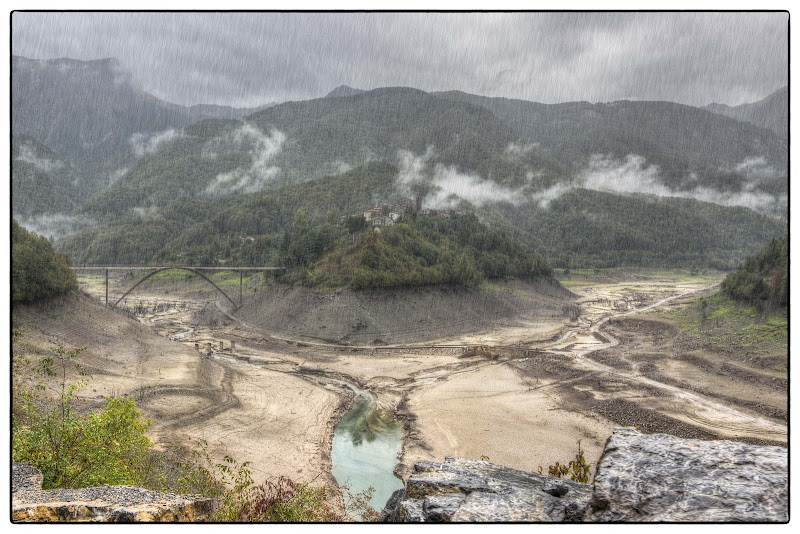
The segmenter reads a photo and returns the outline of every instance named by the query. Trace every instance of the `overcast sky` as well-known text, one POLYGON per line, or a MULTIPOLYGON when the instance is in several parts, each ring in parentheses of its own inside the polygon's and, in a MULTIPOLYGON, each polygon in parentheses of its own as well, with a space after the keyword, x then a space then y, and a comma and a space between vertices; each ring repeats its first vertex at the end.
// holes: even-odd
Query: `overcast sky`
POLYGON ((365 89, 387 86, 410 86, 429 91, 455 89, 482 95, 510 97, 548 103, 581 100, 602 102, 625 99, 669 100, 696 106, 716 102, 732 105, 755 101, 788 83, 788 15, 784 13, 472 13, 464 14, 238 13, 15 13, 12 18, 12 54, 38 59, 65 57, 79 59, 118 58, 145 90, 164 100, 181 104, 211 103, 241 106, 319 97, 342 84, 365 89))

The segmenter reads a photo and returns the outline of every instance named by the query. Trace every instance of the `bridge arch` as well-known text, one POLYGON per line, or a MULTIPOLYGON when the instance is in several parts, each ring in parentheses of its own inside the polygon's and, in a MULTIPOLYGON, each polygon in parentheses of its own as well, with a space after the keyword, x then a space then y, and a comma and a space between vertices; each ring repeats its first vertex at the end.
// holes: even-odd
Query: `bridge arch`
POLYGON ((238 308, 237 304, 216 284, 212 280, 196 269, 188 267, 161 267, 163 268, 158 268, 146 275, 120 297, 111 307, 114 308, 127 296, 132 292, 141 284, 148 279, 158 273, 168 270, 182 270, 190 272, 199 276, 209 283, 229 301, 233 305, 234 309, 238 308))

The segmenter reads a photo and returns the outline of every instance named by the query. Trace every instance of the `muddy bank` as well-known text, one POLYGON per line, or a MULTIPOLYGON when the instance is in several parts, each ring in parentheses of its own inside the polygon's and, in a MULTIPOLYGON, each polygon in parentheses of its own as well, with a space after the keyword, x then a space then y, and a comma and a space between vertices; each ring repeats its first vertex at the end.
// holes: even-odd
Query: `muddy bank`
POLYGON ((520 325, 570 316, 574 295, 553 279, 543 279, 531 282, 509 281, 474 289, 441 286, 407 289, 356 291, 345 289, 323 292, 301 287, 276 284, 261 288, 247 299, 236 315, 273 333, 290 338, 333 343, 374 345, 416 342, 448 338, 503 327, 520 325))
MULTIPOLYGON (((206 328, 188 332, 182 323, 167 327, 144 318, 137 320, 121 311, 107 309, 84 295, 74 293, 66 297, 41 304, 14 307, 15 327, 22 330, 23 338, 19 347, 33 362, 46 355, 56 342, 62 342, 66 347, 86 347, 76 360, 93 375, 80 395, 88 402, 79 404, 82 410, 101 409, 106 403, 106 396, 132 396, 143 415, 153 420, 148 435, 157 447, 178 446, 195 449, 197 439, 206 440, 212 458, 217 461, 228 455, 241 462, 252 461, 253 479, 258 482, 283 476, 317 485, 333 485, 330 454, 333 429, 349 408, 352 395, 346 388, 333 386, 299 374, 281 371, 280 361, 271 354, 263 355, 276 364, 274 371, 263 364, 261 354, 241 348, 229 358, 218 358, 194 350, 195 341, 210 341, 206 328), (171 342, 166 332, 186 332, 184 337, 171 342), (156 327, 164 329, 166 335, 156 335, 156 327)), ((71 383, 77 379, 70 368, 67 379, 71 383)))

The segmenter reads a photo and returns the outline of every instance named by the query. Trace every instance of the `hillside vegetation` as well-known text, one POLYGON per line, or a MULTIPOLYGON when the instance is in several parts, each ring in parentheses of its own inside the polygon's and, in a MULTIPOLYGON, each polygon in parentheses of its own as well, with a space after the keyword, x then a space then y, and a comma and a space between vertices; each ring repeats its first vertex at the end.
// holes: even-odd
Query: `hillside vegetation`
MULTIPOLYGON (((374 242, 379 265, 395 260, 407 263, 381 283, 360 260, 362 252, 346 252, 337 243, 347 237, 339 219, 381 203, 396 203, 422 196, 424 208, 448 209, 475 214, 483 225, 504 230, 510 238, 560 268, 635 266, 732 268, 784 231, 788 191, 788 146, 785 138, 772 130, 704 109, 669 102, 541 103, 448 91, 431 93, 407 87, 385 87, 367 91, 339 88, 326 98, 289 102, 256 110, 212 106, 176 107, 140 90, 117 60, 33 60, 12 57, 13 213, 25 227, 59 238, 57 246, 77 263, 224 265, 282 265, 314 274, 329 283, 393 284, 415 270, 401 247, 388 253, 386 238, 412 244, 421 239, 460 258, 465 245, 407 228, 392 230, 374 242), (352 272, 332 267, 309 269, 312 263, 333 252, 352 272), (748 209, 711 204, 688 199, 701 198, 727 205, 746 205, 774 218, 764 217, 748 209)), ((782 108, 781 92, 766 99, 772 116, 782 108)), ((475 256, 475 270, 490 276, 489 263, 475 256)), ((426 271, 424 276, 443 281, 453 276, 426 271)), ((461 280, 473 269, 465 254, 461 280)))
POLYGON ((341 244, 309 269, 298 272, 295 276, 306 285, 319 285, 331 287, 349 286, 354 289, 409 287, 439 284, 448 284, 468 287, 475 286, 484 280, 514 278, 527 279, 552 275, 552 269, 540 256, 524 248, 504 231, 486 227, 480 223, 474 214, 445 217, 434 215, 413 215, 404 218, 402 222, 391 227, 381 227, 379 232, 368 231, 362 241, 351 245, 341 244))
POLYGON ((727 295, 738 301, 754 305, 763 310, 785 309, 788 305, 789 297, 789 290, 788 249, 789 245, 788 232, 780 238, 774 239, 765 247, 756 254, 748 257, 740 268, 726 277, 722 284, 723 290, 727 295))
MULTIPOLYGON (((95 263, 215 265, 232 264, 303 267, 332 250, 337 240, 348 240, 348 234, 339 217, 361 212, 377 202, 401 203, 404 198, 397 186, 399 169, 391 164, 372 162, 342 174, 260 192, 208 200, 196 200, 133 211, 116 220, 72 234, 57 241, 59 251, 67 253, 77 263, 95 263), (307 230, 295 231, 295 222, 307 230)), ((743 208, 725 207, 689 199, 634 195, 624 196, 582 189, 568 191, 545 207, 531 202, 489 204, 477 209, 463 202, 463 212, 476 214, 484 225, 504 230, 512 240, 541 255, 555 267, 670 266, 733 269, 747 256, 784 231, 784 223, 743 208)), ((355 269, 357 254, 341 250, 337 260, 355 269)), ((319 276, 350 282, 351 277, 333 273, 341 270, 330 268, 319 276)), ((440 244, 442 238, 432 231, 424 239, 440 244)), ((401 234, 405 230, 396 230, 379 240, 401 234)), ((416 238, 403 233, 401 240, 416 238)))
POLYGON ((594 154, 611 155, 619 159, 631 154, 639 155, 660 168, 664 184, 674 189, 691 188, 698 185, 724 190, 740 188, 746 177, 735 167, 747 159, 760 157, 785 174, 788 161, 788 143, 776 133, 698 108, 670 102, 621 101, 606 103, 572 102, 557 104, 544 104, 513 99, 484 97, 455 91, 434 93, 443 99, 483 106, 511 126, 520 135, 539 145, 548 155, 575 170, 580 170, 594 154))
POLYGON ((31 302, 65 293, 78 285, 75 275, 71 269, 68 257, 62 254, 55 253, 50 242, 46 239, 21 227, 16 220, 12 219, 11 281, 12 285, 12 302, 31 302))
POLYGON ((554 267, 602 268, 624 266, 638 266, 709 267, 721 270, 734 269, 746 255, 755 253, 766 242, 782 233, 786 228, 782 222, 742 207, 726 207, 690 199, 638 194, 621 195, 584 189, 575 189, 550 202, 547 208, 527 204, 499 206, 491 215, 493 224, 518 228, 520 239, 549 260, 554 267))

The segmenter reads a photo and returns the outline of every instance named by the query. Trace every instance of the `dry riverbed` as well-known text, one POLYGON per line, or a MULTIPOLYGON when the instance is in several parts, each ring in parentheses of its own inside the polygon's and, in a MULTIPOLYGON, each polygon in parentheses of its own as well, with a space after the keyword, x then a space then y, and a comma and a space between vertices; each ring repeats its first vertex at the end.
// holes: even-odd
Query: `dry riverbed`
MULTIPOLYGON (((610 277, 574 277, 562 281, 577 297, 565 300, 564 316, 526 316, 489 330, 428 342, 452 347, 345 346, 287 339, 248 321, 246 314, 221 312, 215 294, 192 282, 171 285, 167 295, 163 283, 142 284, 136 318, 105 309, 88 297, 72 297, 48 308, 24 307, 15 311, 32 351, 45 349, 55 341, 88 348, 80 358, 93 375, 89 388, 93 405, 100 406, 105 395, 132 394, 143 412, 153 418, 152 437, 159 444, 192 444, 197 438, 208 440, 212 454, 252 461, 256 480, 285 475, 300 481, 331 483, 330 446, 333 428, 351 403, 354 388, 375 392, 380 406, 393 410, 403 424, 405 437, 396 472, 405 478, 416 460, 440 460, 449 455, 481 459, 529 471, 574 458, 580 440, 588 461, 595 464, 613 427, 627 424, 649 431, 680 435, 786 444, 786 378, 728 361, 711 350, 682 350, 680 327, 663 319, 643 316, 688 303, 716 281, 711 277, 653 273, 610 277), (476 344, 486 346, 479 350, 458 347, 476 344), (580 306, 579 318, 567 312, 580 306), (635 312, 654 305, 653 312, 635 312)), ((102 299, 104 288, 95 282, 83 285, 90 294, 102 299)))

